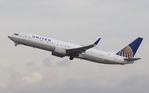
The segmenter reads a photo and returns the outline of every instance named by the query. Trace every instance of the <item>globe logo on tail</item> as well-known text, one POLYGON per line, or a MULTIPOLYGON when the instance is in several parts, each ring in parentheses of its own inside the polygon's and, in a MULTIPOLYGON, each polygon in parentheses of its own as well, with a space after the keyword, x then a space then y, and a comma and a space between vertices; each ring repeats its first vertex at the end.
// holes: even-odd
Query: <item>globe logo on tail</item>
POLYGON ((133 52, 131 48, 131 47, 128 46, 126 47, 119 52, 117 54, 124 57, 130 58, 134 56, 133 52))

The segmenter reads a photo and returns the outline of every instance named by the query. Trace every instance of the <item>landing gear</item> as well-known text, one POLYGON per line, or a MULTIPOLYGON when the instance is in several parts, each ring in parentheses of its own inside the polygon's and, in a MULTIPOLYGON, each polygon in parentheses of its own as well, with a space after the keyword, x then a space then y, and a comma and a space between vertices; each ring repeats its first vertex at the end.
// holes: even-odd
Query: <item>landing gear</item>
POLYGON ((71 56, 70 57, 69 59, 72 60, 75 58, 71 56))

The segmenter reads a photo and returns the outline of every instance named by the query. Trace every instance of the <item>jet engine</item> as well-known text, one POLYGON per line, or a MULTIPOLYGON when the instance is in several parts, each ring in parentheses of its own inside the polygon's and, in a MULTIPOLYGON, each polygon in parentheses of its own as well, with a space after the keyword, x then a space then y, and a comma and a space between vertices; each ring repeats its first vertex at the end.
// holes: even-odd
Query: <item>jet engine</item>
POLYGON ((56 47, 52 52, 52 55, 60 57, 65 57, 66 55, 66 50, 65 49, 56 47))

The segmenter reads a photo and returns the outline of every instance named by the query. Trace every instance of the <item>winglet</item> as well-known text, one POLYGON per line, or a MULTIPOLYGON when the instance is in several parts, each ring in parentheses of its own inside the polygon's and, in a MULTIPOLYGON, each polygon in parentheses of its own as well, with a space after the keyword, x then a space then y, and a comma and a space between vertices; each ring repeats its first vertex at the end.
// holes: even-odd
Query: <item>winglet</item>
POLYGON ((99 42, 101 39, 100 37, 94 44, 95 47, 99 42))

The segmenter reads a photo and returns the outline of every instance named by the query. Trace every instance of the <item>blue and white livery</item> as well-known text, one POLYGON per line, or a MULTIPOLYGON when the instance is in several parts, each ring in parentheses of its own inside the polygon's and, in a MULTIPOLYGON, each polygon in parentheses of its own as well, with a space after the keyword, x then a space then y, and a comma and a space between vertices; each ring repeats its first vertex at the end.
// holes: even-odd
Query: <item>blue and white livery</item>
POLYGON ((26 34, 14 33, 13 35, 9 36, 8 36, 11 40, 15 42, 15 46, 20 45, 20 44, 32 47, 37 48, 48 51, 51 51, 51 54, 58 57, 69 57, 70 60, 73 60, 74 58, 78 58, 86 60, 93 62, 107 64, 119 64, 123 65, 126 64, 130 64, 134 63, 134 61, 138 60, 141 58, 136 58, 134 57, 143 39, 144 38, 139 37, 127 46, 118 52, 117 53, 113 53, 101 51, 94 48, 99 42, 101 39, 100 37, 96 42, 92 44, 87 46, 83 46, 66 42, 54 39, 47 37, 36 35, 30 34, 26 34))

